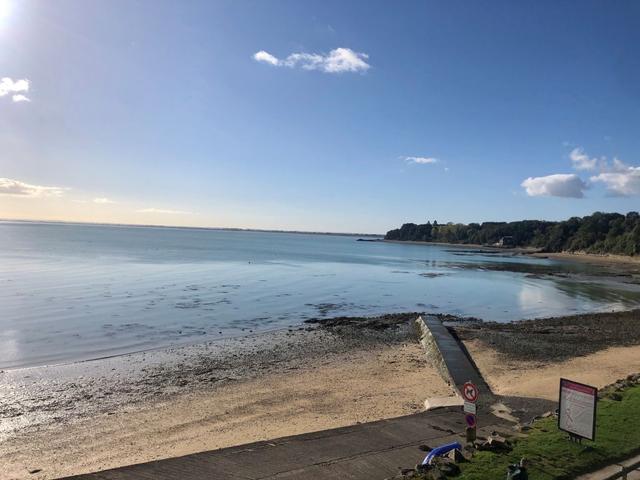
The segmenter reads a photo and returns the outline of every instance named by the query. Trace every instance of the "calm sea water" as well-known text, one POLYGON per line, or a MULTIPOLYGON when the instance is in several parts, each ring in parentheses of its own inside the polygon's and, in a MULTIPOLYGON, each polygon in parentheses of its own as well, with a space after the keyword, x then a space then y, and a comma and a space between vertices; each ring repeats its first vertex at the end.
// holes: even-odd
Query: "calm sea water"
POLYGON ((213 339, 296 325, 309 318, 407 311, 424 311, 476 316, 484 319, 503 321, 578 312, 627 308, 640 304, 640 294, 591 283, 576 282, 560 277, 539 279, 535 273, 585 271, 593 267, 528 258, 499 256, 455 248, 364 242, 346 236, 224 231, 189 229, 22 223, 0 223, 0 369, 86 359, 156 347, 213 339))

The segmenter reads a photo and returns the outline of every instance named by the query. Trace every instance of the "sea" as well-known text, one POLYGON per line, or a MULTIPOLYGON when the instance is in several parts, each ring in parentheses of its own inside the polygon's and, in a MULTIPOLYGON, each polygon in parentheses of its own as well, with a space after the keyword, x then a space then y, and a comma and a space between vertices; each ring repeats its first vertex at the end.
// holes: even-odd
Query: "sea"
POLYGON ((500 322, 587 312, 629 309, 640 305, 640 291, 604 280, 598 267, 580 263, 516 256, 499 250, 362 241, 356 236, 205 229, 18 222, 0 222, 0 370, 88 360, 148 349, 248 335, 275 329, 292 329, 304 326, 304 320, 342 316, 363 316, 410 311, 468 316, 500 322))

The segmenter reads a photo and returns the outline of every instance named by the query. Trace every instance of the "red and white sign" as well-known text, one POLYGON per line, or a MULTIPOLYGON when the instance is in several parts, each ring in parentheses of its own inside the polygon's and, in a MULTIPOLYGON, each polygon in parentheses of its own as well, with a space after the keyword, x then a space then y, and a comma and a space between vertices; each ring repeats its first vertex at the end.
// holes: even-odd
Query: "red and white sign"
POLYGON ((565 379, 560 379, 560 388, 558 428, 578 437, 594 440, 595 436, 595 424, 597 397, 597 388, 565 379))
POLYGON ((462 393, 464 399, 468 401, 473 403, 477 401, 478 395, 478 389, 474 384, 470 382, 466 382, 463 386, 462 393))

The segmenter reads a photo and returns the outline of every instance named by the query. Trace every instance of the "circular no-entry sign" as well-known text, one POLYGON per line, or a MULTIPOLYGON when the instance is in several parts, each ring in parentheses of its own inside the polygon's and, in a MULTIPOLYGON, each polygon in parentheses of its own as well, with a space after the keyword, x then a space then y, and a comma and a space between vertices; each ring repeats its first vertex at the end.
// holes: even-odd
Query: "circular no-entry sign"
POLYGON ((470 402, 474 402, 477 400, 478 396, 478 390, 476 386, 472 383, 470 382, 466 382, 463 387, 462 392, 463 396, 466 400, 470 402))
POLYGON ((465 421, 467 425, 469 428, 473 428, 476 427, 477 422, 476 421, 476 416, 473 414, 465 414, 465 421))

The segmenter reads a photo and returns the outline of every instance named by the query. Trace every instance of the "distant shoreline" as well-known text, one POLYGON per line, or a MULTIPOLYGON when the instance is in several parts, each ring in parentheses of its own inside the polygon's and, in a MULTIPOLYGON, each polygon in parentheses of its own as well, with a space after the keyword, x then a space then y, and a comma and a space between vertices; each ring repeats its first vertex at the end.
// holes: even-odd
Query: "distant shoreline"
POLYGON ((620 264, 640 264, 640 256, 626 256, 610 254, 596 254, 580 252, 568 252, 548 253, 540 252, 538 253, 531 253, 530 255, 536 258, 547 258, 561 260, 566 260, 586 263, 607 264, 620 266, 620 264))
POLYGON ((38 220, 10 219, 0 218, 0 223, 19 223, 57 225, 84 226, 97 226, 135 228, 183 229, 196 230, 229 231, 269 233, 277 233, 300 234, 317 235, 338 236, 383 238, 385 234, 344 232, 337 232, 305 231, 291 230, 263 229, 258 229, 234 227, 209 227, 183 226, 156 224, 137 224, 115 223, 87 222, 78 222, 55 220, 38 220))
POLYGON ((484 249, 516 255, 523 255, 541 259, 549 258, 550 259, 572 261, 584 263, 604 264, 617 265, 627 263, 640 264, 640 256, 629 256, 610 254, 599 254, 580 252, 544 252, 540 249, 529 247, 511 247, 507 248, 490 245, 434 242, 391 240, 384 239, 383 242, 388 243, 405 244, 425 246, 433 245, 456 248, 484 249))
POLYGON ((471 244, 456 243, 436 242, 428 242, 408 240, 407 241, 401 240, 391 240, 383 239, 382 241, 386 243, 406 244, 427 246, 432 245, 458 248, 462 248, 485 249, 500 252, 523 254, 541 253, 539 249, 528 247, 498 247, 493 245, 471 244))

